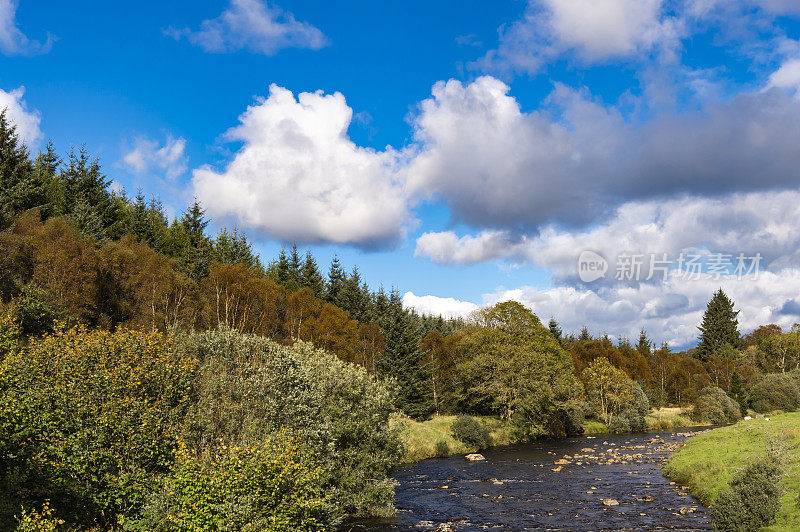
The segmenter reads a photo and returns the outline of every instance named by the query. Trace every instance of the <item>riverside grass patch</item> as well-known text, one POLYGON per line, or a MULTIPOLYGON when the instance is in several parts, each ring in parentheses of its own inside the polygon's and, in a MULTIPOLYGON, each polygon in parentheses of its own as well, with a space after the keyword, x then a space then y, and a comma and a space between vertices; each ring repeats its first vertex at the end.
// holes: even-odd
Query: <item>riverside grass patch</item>
POLYGON ((782 492, 775 522, 764 530, 775 532, 786 532, 800 530, 800 507, 797 502, 800 491, 800 471, 797 467, 800 459, 800 411, 766 416, 715 429, 692 438, 678 451, 671 458, 664 470, 666 475, 677 482, 688 487, 690 492, 705 504, 713 506, 718 495, 727 489, 732 479, 743 470, 756 458, 765 456, 776 449, 780 450, 786 465, 785 472, 780 482, 782 492))

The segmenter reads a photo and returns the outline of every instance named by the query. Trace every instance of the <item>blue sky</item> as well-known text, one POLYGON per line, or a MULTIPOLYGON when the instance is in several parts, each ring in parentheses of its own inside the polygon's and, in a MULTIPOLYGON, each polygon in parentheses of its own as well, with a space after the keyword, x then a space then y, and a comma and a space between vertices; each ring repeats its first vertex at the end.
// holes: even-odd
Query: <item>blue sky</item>
POLYGON ((347 266, 357 264, 368 282, 411 292, 406 302, 425 312, 466 313, 477 305, 514 297, 546 319, 553 314, 570 331, 587 324, 593 331, 633 337, 641 326, 678 347, 691 344, 703 305, 716 287, 724 286, 741 306, 743 329, 769 322, 792 325, 800 283, 799 236, 786 222, 798 214, 800 107, 800 1, 787 0, 541 0, 409 2, 307 2, 248 0, 71 4, 0 0, 0 105, 7 106, 34 151, 51 138, 60 151, 85 143, 120 187, 157 194, 176 213, 197 195, 218 224, 243 226, 267 261, 290 240, 310 246, 323 265, 336 252, 347 266), (762 275, 753 281, 734 278, 670 279, 660 282, 622 282, 611 277, 618 254, 692 252, 763 255, 762 275), (596 251, 611 261, 611 275, 592 284, 577 279, 577 257, 584 248, 596 251))

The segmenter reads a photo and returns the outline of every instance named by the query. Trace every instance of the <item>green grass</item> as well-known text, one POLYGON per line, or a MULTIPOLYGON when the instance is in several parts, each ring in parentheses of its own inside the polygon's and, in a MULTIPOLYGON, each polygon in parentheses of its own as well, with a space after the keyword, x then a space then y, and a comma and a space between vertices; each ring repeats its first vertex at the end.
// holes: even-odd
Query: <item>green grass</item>
MULTIPOLYGON (((438 441, 445 441, 449 449, 449 455, 470 453, 477 450, 452 437, 451 426, 456 416, 435 415, 432 419, 422 422, 415 421, 407 418, 397 418, 392 422, 401 424, 402 435, 407 447, 407 453, 403 463, 411 463, 436 456, 436 446, 438 441)), ((505 445, 516 442, 510 425, 496 418, 481 416, 473 416, 487 426, 490 430, 494 445, 505 445)))
POLYGON ((759 418, 716 429, 693 438, 681 449, 673 455, 664 470, 665 474, 677 482, 688 487, 689 491, 706 504, 711 504, 718 493, 727 486, 732 476, 753 458, 764 454, 768 448, 777 446, 783 449, 789 462, 783 482, 784 492, 776 524, 764 530, 775 531, 800 531, 800 509, 797 499, 800 488, 800 471, 797 467, 800 442, 800 412, 769 415, 769 420, 759 418))
MULTIPOLYGON (((660 409, 654 410, 646 416, 647 430, 649 431, 666 430, 683 427, 703 425, 708 423, 701 423, 691 420, 688 410, 677 407, 664 407, 660 409)), ((610 432, 608 425, 596 419, 587 419, 584 424, 585 434, 601 434, 610 432)))

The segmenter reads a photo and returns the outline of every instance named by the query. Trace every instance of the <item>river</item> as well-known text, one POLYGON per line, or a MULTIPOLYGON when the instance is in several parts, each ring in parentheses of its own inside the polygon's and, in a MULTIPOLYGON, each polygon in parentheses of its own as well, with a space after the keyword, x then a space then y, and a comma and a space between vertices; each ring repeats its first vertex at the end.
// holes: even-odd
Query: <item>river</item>
POLYGON ((706 510, 679 486, 673 484, 660 473, 663 462, 673 449, 690 435, 692 429, 682 429, 671 432, 588 436, 574 438, 538 440, 534 442, 490 449, 483 452, 486 461, 469 462, 462 456, 428 460, 397 468, 393 477, 399 482, 395 501, 397 516, 383 520, 363 520, 346 524, 342 530, 357 532, 384 532, 404 530, 450 530, 461 532, 477 530, 544 530, 561 531, 632 530, 712 530, 706 510), (558 467, 557 459, 569 462, 558 467))

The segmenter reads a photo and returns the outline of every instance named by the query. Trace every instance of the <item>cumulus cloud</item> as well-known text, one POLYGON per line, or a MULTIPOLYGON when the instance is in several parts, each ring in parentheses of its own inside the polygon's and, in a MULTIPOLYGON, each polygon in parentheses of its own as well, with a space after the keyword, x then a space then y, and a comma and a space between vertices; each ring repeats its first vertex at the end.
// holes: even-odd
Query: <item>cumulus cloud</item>
POLYGON ((187 168, 187 159, 185 153, 186 140, 182 137, 175 139, 169 134, 162 145, 157 141, 144 137, 137 137, 131 150, 124 155, 123 164, 136 174, 143 174, 153 169, 161 171, 170 179, 174 179, 186 172, 187 168))
POLYGON ((793 58, 785 61, 779 68, 769 76, 767 88, 776 87, 789 90, 790 93, 796 93, 800 87, 800 59, 793 58))
POLYGON ((800 290, 800 269, 787 269, 775 272, 761 272, 756 280, 740 280, 734 277, 715 278, 706 275, 694 280, 686 279, 677 274, 670 275, 665 283, 607 287, 591 290, 568 286, 560 286, 542 290, 531 287, 522 287, 511 290, 503 290, 484 296, 484 304, 492 304, 500 301, 515 300, 533 309, 535 313, 544 319, 554 316, 565 330, 577 332, 586 324, 594 334, 608 333, 612 337, 636 338, 642 326, 656 342, 667 341, 671 346, 683 348, 692 345, 698 337, 697 329, 708 301, 713 293, 721 287, 734 301, 737 309, 741 310, 739 317, 740 330, 746 332, 764 324, 773 323, 787 327, 800 320, 795 307, 789 304, 800 290))
POLYGON ((390 148, 380 151, 357 146, 346 134, 354 114, 342 94, 301 93, 295 98, 291 91, 272 84, 268 98, 256 101, 240 118, 241 124, 226 133, 229 140, 242 142, 243 146, 222 172, 203 167, 193 171, 194 191, 211 215, 234 217, 240 225, 277 239, 357 245, 366 248, 393 244, 400 239, 409 220, 408 199, 397 169, 398 154, 390 148))
POLYGON ((452 298, 444 298, 431 295, 417 296, 411 291, 404 293, 403 300, 403 306, 407 309, 413 309, 419 314, 431 316, 441 316, 446 319, 451 318, 464 318, 479 308, 476 304, 452 298))
POLYGON ((42 135, 40 128, 41 119, 40 114, 36 111, 29 110, 24 99, 25 87, 20 87, 7 93, 0 88, 0 111, 5 110, 7 119, 16 126, 16 131, 20 139, 29 147, 33 146, 41 139, 42 135))
POLYGON ((7 56, 44 54, 50 51, 53 42, 53 38, 50 34, 44 43, 29 39, 17 26, 16 17, 16 12, 18 5, 17 0, 0 0, 0 52, 7 56))
POLYGON ((178 40, 185 37, 191 44, 201 47, 207 52, 222 53, 244 50, 259 54, 270 56, 285 48, 296 48, 319 49, 327 45, 328 40, 320 30, 305 22, 297 21, 291 13, 284 12, 276 6, 267 4, 259 0, 231 0, 230 5, 216 18, 203 21, 198 30, 168 28, 164 33, 178 40))
POLYGON ((439 82, 433 87, 432 97, 422 102, 413 123, 417 154, 409 168, 410 184, 416 191, 443 199, 456 219, 473 226, 530 228, 552 223, 574 226, 595 222, 626 201, 676 197, 687 193, 716 198, 737 191, 796 188, 800 181, 800 152, 793 141, 800 136, 800 101, 777 89, 740 95, 728 101, 694 111, 662 113, 646 121, 624 116, 616 107, 599 104, 586 93, 558 84, 542 108, 526 113, 509 93, 509 87, 493 77, 485 76, 465 85, 458 81, 439 82))
POLYGON ((475 235, 458 236, 452 232, 428 232, 418 238, 415 255, 429 258, 437 263, 465 265, 499 259, 539 266, 550 270, 556 282, 576 283, 578 255, 584 250, 594 250, 613 263, 620 254, 667 255, 669 260, 675 260, 681 252, 704 252, 752 256, 759 254, 763 257, 761 267, 775 271, 789 267, 800 267, 800 235, 794 229, 794 222, 800 215, 800 193, 795 191, 736 194, 716 199, 684 198, 667 201, 630 202, 621 206, 604 222, 587 230, 569 231, 547 226, 534 235, 516 235, 506 231, 485 230, 475 235))
POLYGON ((516 70, 526 72, 536 72, 549 62, 566 53, 572 53, 585 62, 597 62, 615 58, 622 58, 657 52, 671 56, 679 45, 682 29, 681 19, 668 15, 663 0, 529 0, 523 17, 501 31, 499 47, 489 52, 477 64, 485 69, 516 70))

